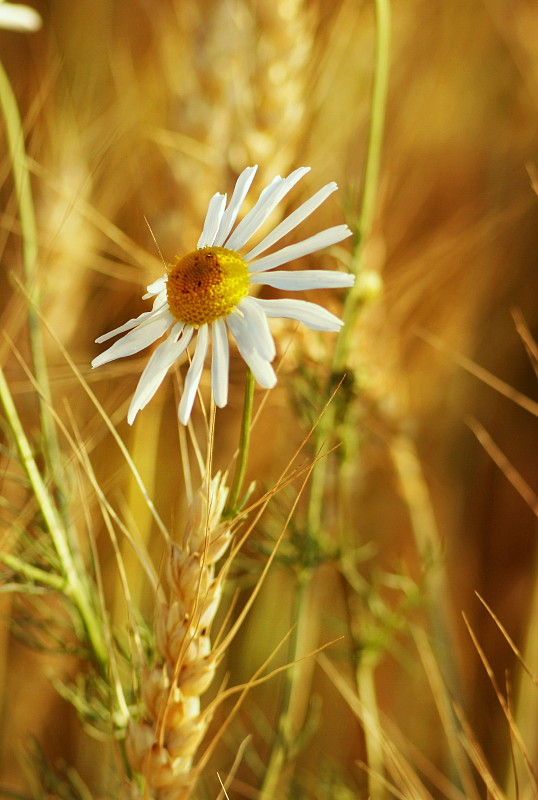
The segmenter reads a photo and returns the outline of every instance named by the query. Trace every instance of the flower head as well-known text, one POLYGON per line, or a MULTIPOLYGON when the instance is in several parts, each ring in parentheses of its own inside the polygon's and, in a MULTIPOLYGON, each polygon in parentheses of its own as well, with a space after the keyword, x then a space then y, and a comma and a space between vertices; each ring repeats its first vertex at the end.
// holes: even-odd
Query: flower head
POLYGON ((179 418, 182 425, 188 422, 206 358, 210 337, 212 346, 211 375, 213 397, 217 406, 222 407, 227 404, 229 354, 228 329, 232 335, 241 355, 259 383, 266 388, 272 388, 277 380, 271 364, 276 352, 267 319, 274 317, 294 319, 315 330, 338 331, 343 322, 318 304, 296 299, 262 299, 248 295, 252 285, 265 285, 290 291, 320 288, 351 287, 355 277, 346 273, 317 270, 281 271, 275 269, 293 260, 330 246, 352 234, 346 225, 332 227, 299 242, 259 257, 308 217, 338 187, 334 182, 327 184, 279 224, 254 247, 244 254, 240 253, 286 194, 310 169, 298 168, 286 178, 276 177, 262 192, 254 206, 234 228, 239 211, 253 180, 257 167, 247 167, 238 178, 230 202, 226 206, 226 195, 216 194, 211 198, 197 249, 180 258, 168 268, 167 273, 148 286, 144 299, 154 298, 153 308, 96 340, 99 344, 119 334, 126 334, 91 362, 93 367, 136 353, 152 344, 168 331, 167 338, 156 348, 142 374, 128 411, 128 421, 131 425, 137 413, 151 400, 172 364, 183 354, 196 333, 196 344, 179 407, 179 418))
POLYGON ((8 3, 0 0, 0 28, 19 31, 32 32, 40 29, 42 22, 41 18, 37 11, 30 7, 25 5, 8 3))

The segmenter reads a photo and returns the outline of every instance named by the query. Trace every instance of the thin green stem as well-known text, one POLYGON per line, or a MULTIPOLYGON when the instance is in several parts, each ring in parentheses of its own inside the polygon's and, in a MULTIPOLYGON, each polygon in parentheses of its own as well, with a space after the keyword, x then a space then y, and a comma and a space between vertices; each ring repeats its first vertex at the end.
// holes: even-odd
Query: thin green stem
MULTIPOLYGON (((352 258, 353 271, 357 276, 362 266, 364 245, 370 236, 372 230, 378 190, 390 63, 390 31, 391 27, 390 0, 375 0, 376 20, 375 62, 370 121, 362 197, 356 227, 358 233, 352 258)), ((343 311, 344 327, 338 338, 333 356, 328 384, 329 390, 335 379, 339 380, 346 368, 355 319, 360 307, 361 297, 357 281, 356 288, 348 292, 343 311)), ((317 539, 320 533, 329 462, 329 458, 321 458, 313 471, 306 515, 305 539, 317 539)), ((337 398, 326 410, 317 427, 315 449, 317 454, 332 441, 339 415, 337 398)), ((281 735, 276 743, 270 761, 272 768, 265 782, 263 797, 269 797, 269 790, 277 785, 276 772, 283 769, 286 743, 281 735)), ((367 692, 369 705, 373 708, 377 707, 372 667, 360 672, 362 689, 367 692)), ((298 593, 295 612, 298 625, 309 612, 309 598, 308 583, 304 583, 303 590, 298 593)), ((291 669, 289 689, 285 692, 279 716, 285 720, 289 717, 295 669, 291 669)), ((367 750, 379 761, 379 754, 370 741, 367 750)), ((291 662, 297 661, 298 654, 296 649, 290 658, 291 662)), ((304 575, 304 581, 311 581, 313 573, 304 575)), ((288 720, 280 730, 287 730, 288 720)), ((310 547, 305 546, 303 551, 308 552, 310 547)))
POLYGON ((32 279, 28 288, 32 291, 36 291, 35 272, 38 251, 37 242, 37 229, 29 174, 25 162, 25 150, 23 128, 15 96, 5 70, 0 62, 0 104, 6 127, 7 143, 11 162, 16 195, 19 209, 22 235, 23 253, 23 259, 27 277, 32 279))
POLYGON ((0 562, 4 564, 12 570, 22 575, 29 581, 33 583, 41 583, 56 591, 62 592, 65 588, 65 579, 51 572, 46 571, 27 563, 23 560, 6 552, 0 552, 0 562))
POLYGON ((72 601, 77 608, 97 660, 103 669, 108 661, 108 653, 100 623, 90 596, 91 591, 85 578, 79 574, 69 546, 67 533, 62 519, 40 473, 17 411, 3 371, 0 366, 0 400, 3 405, 7 420, 16 442, 22 462, 50 535, 65 577, 65 593, 72 601))
POLYGON ((250 369, 247 368, 244 401, 241 425, 239 447, 239 451, 232 483, 223 516, 228 517, 233 516, 238 509, 239 497, 246 472, 248 457, 252 416, 254 392, 254 377, 250 369))
POLYGON ((25 281, 29 297, 28 310, 29 333, 34 371, 41 392, 39 401, 44 445, 43 451, 51 474, 56 476, 60 462, 58 442, 55 428, 49 410, 51 406, 49 381, 43 343, 37 310, 39 306, 39 283, 37 273, 38 241, 36 220, 29 171, 27 167, 23 127, 16 99, 6 72, 0 62, 0 106, 5 123, 7 144, 12 169, 15 193, 17 201, 22 237, 22 252, 25 281))
MULTIPOLYGON (((285 673, 283 690, 281 700, 281 708, 286 712, 280 714, 278 720, 278 728, 269 759, 264 775, 259 800, 272 800, 276 797, 286 796, 286 792, 282 790, 282 774, 287 758, 289 750, 292 745, 293 727, 290 715, 290 707, 295 683, 299 670, 291 666, 285 673)), ((308 585, 307 575, 299 575, 293 618, 300 620, 300 609, 304 607, 306 600, 305 595, 308 585)), ((300 636, 299 625, 296 625, 291 633, 290 644, 291 651, 297 653, 300 636)))
MULTIPOLYGON (((372 230, 379 179, 385 116, 390 68, 391 11, 390 0, 375 0, 376 19, 375 66, 374 72, 370 121, 362 197, 357 222, 358 235, 352 256, 353 271, 357 276, 362 266, 363 250, 372 230)), ((347 293, 342 316, 344 324, 336 342, 331 367, 330 380, 338 378, 345 372, 356 315, 359 309, 360 299, 359 282, 347 293)), ((320 521, 329 460, 325 458, 319 461, 313 473, 307 516, 308 531, 315 532, 320 521)), ((328 443, 333 435, 336 422, 336 403, 333 402, 326 411, 318 426, 316 438, 316 451, 328 443)))
POLYGON ((362 202, 359 220, 359 230, 363 239, 367 238, 371 232, 377 199, 388 90, 390 67, 391 22, 390 0, 375 0, 376 24, 375 59, 370 123, 362 202))
MULTIPOLYGON (((376 14, 376 38, 375 61, 370 122, 362 199, 358 219, 358 238, 352 260, 354 274, 358 273, 362 264, 363 247, 371 232, 378 188, 390 64, 390 0, 375 0, 376 14)), ((359 298, 355 285, 347 294, 343 312, 344 326, 336 342, 331 368, 331 376, 340 375, 345 369, 353 326, 358 307, 359 298)), ((313 475, 311 497, 312 506, 309 510, 308 526, 312 529, 318 524, 321 510, 323 489, 326 481, 327 459, 321 459, 313 475)), ((317 441, 319 447, 328 439, 334 429, 335 419, 334 403, 331 405, 322 419, 318 428, 317 441)))
MULTIPOLYGON (((316 538, 321 524, 322 513, 329 458, 325 457, 318 460, 312 474, 306 514, 306 536, 316 538)), ((331 436, 333 435, 336 422, 336 400, 334 400, 326 409, 323 416, 319 421, 315 440, 316 454, 320 453, 323 448, 330 443, 331 436)))
MULTIPOLYGON (((364 246, 372 231, 378 189, 390 69, 391 17, 390 0, 375 0, 376 20, 375 64, 372 93, 371 113, 361 206, 358 217, 358 243, 352 262, 354 274, 358 274, 362 266, 364 246)), ((354 322, 360 301, 359 282, 347 293, 343 311, 344 326, 336 344, 333 360, 333 373, 340 373, 345 369, 354 322)))
POLYGON ((368 724, 363 724, 363 729, 365 740, 368 768, 368 797, 372 800, 383 800, 386 796, 385 785, 383 777, 384 754, 380 734, 381 729, 375 682, 375 671, 377 664, 377 658, 367 656, 360 659, 356 671, 357 690, 363 707, 367 713, 368 724))

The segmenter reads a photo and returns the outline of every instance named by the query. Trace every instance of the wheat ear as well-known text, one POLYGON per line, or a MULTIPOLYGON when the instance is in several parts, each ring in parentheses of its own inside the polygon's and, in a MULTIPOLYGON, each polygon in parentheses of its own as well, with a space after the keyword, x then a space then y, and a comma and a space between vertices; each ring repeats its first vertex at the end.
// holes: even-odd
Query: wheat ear
POLYGON ((183 800, 189 797, 194 787, 195 779, 193 759, 209 724, 209 715, 201 710, 200 698, 213 681, 218 659, 211 649, 210 629, 219 605, 222 592, 223 572, 216 573, 216 563, 226 552, 232 537, 232 524, 221 519, 228 492, 224 476, 219 473, 196 493, 190 512, 189 520, 181 545, 172 543, 167 564, 168 600, 158 608, 156 624, 156 659, 153 665, 147 665, 141 677, 141 718, 131 720, 126 734, 126 753, 132 768, 145 778, 145 795, 160 800, 183 800))

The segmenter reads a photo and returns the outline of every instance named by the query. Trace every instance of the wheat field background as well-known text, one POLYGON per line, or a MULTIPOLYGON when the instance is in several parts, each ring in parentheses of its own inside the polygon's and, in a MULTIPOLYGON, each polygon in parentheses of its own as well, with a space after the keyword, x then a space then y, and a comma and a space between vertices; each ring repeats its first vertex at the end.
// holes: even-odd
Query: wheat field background
MULTIPOLYGON (((301 565, 293 544, 307 505, 304 496, 249 615, 225 656, 210 695, 249 680, 289 630, 300 621, 305 656, 329 641, 335 644, 301 663, 293 722, 299 727, 280 767, 274 798, 530 798, 538 796, 538 588, 536 570, 536 422, 538 203, 538 5, 532 0, 406 0, 392 3, 390 70, 381 162, 370 235, 362 248, 360 307, 353 325, 344 386, 350 409, 330 434, 339 451, 330 458, 327 489, 317 522, 329 541, 343 518, 347 546, 331 546, 301 565), (293 618, 294 597, 306 573, 309 593, 302 620, 293 618)), ((212 193, 230 191, 241 169, 259 163, 258 189, 302 164, 313 168, 289 202, 290 209, 332 179, 340 191, 302 226, 305 234, 346 221, 355 231, 364 179, 375 65, 376 6, 356 0, 160 0, 52 0, 35 4, 44 25, 35 35, 0 31, 0 59, 13 87, 24 128, 37 222, 39 281, 45 345, 53 406, 85 450, 106 497, 147 548, 157 572, 163 572, 163 541, 118 447, 60 351, 63 345, 118 429, 172 538, 184 528, 189 490, 184 455, 188 452, 194 484, 196 459, 177 433, 178 379, 168 380, 131 429, 124 418, 146 354, 91 371, 96 337, 146 309, 140 295, 163 270, 154 238, 166 262, 194 247, 212 193)), ((68 631, 59 599, 9 592, 0 594, 0 795, 13 798, 132 796, 118 765, 118 744, 92 733, 91 715, 78 714, 56 686, 80 684, 87 668, 68 631)), ((253 433, 247 481, 255 481, 258 495, 271 488, 329 399, 313 389, 327 378, 334 339, 275 323, 280 382, 266 397, 253 433)), ((15 351, 31 366, 20 224, 4 127, 0 126, 2 364, 21 418, 39 459, 43 441, 34 389, 15 351)), ((262 790, 281 721, 286 671, 250 691, 212 753, 194 796, 217 798, 222 780, 234 769, 228 796, 270 799, 262 790)), ((60 460, 79 532, 83 559, 99 554, 104 594, 114 629, 121 632, 130 617, 100 505, 67 440, 60 434, 60 460)), ((231 619, 247 600, 300 487, 295 482, 276 496, 231 568, 226 597, 231 619)), ((16 551, 20 529, 38 530, 39 512, 23 478, 3 420, 1 550, 16 551)), ((213 469, 226 469, 237 445, 244 381, 243 362, 232 349, 230 404, 216 416, 213 469)), ((120 542, 133 605, 151 628, 156 608, 134 551, 120 542)), ((225 725, 230 706, 218 707, 208 735, 225 725)), ((331 267, 329 256, 303 258, 302 268, 331 267)), ((339 315, 343 298, 327 291, 323 304, 339 315)), ((204 421, 198 412, 192 424, 203 441, 204 421)), ((271 667, 291 660, 284 646, 271 667)), ((17 581, 6 565, 5 587, 17 581)))

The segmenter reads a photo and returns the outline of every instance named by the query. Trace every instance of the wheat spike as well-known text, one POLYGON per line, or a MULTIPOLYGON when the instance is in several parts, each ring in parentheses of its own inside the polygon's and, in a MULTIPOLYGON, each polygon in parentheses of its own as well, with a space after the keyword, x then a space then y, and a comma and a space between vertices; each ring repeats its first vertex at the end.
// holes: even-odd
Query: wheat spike
POLYGON ((146 668, 141 678, 142 712, 139 720, 131 719, 126 736, 126 752, 132 768, 145 778, 147 793, 156 800, 180 800, 188 797, 194 786, 193 760, 209 723, 209 715, 201 710, 200 697, 210 686, 218 664, 211 647, 210 628, 217 612, 222 592, 222 573, 216 573, 215 564, 225 552, 231 540, 231 523, 220 522, 228 491, 224 476, 219 473, 194 498, 181 546, 172 543, 167 566, 168 601, 158 607, 156 625, 156 648, 158 656, 154 666, 146 668))

